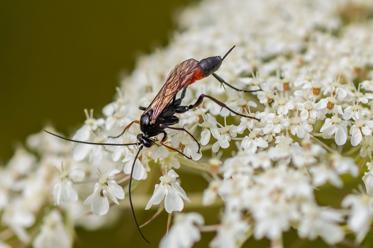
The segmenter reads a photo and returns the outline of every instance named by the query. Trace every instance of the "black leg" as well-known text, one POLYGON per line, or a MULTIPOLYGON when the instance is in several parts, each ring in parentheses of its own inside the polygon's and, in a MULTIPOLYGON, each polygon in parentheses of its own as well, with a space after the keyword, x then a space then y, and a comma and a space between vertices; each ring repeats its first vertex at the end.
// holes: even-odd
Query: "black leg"
POLYGON ((184 87, 181 94, 180 99, 183 100, 185 96, 187 88, 188 87, 184 87))
POLYGON ((162 131, 163 136, 161 140, 161 143, 165 142, 167 139, 167 133, 164 131, 162 131))
POLYGON ((174 97, 172 104, 173 107, 176 107, 180 105, 182 101, 185 97, 187 87, 184 87, 180 96, 180 98, 176 99, 176 94, 174 97))
POLYGON ((189 106, 178 106, 175 108, 175 112, 178 113, 184 113, 188 111, 189 110, 190 110, 189 106))
POLYGON ((109 136, 109 138, 115 138, 113 139, 121 137, 134 123, 139 124, 139 121, 137 120, 133 120, 135 121, 130 122, 123 130, 119 135, 113 136, 109 136))
MULTIPOLYGON (((181 151, 175 148, 168 145, 161 141, 160 145, 161 145, 167 148, 168 149, 176 152, 188 159, 192 160, 192 158, 188 156, 181 151)), ((154 143, 158 145, 160 144, 154 143)))
POLYGON ((145 111, 147 108, 142 106, 139 106, 139 110, 145 111))
MULTIPOLYGON (((192 158, 188 156, 181 151, 177 149, 166 144, 165 143, 167 139, 167 132, 165 132, 164 130, 160 133, 164 135, 163 136, 160 142, 160 145, 161 145, 173 151, 175 151, 182 155, 183 156, 189 159, 193 159, 192 158)), ((159 145, 158 143, 154 143, 157 145, 159 145)), ((164 128, 169 128, 165 126, 164 128)))
POLYGON ((197 100, 193 105, 189 105, 188 108, 188 109, 192 109, 199 106, 203 101, 203 100, 205 97, 208 98, 213 101, 220 106, 227 109, 231 112, 237 115, 247 118, 256 119, 254 120, 261 121, 257 118, 252 116, 241 114, 243 113, 239 113, 229 107, 224 103, 208 95, 202 94, 201 94, 197 100))
POLYGON ((225 85, 237 91, 251 93, 261 91, 261 89, 253 90, 246 90, 237 88, 230 84, 225 81, 225 80, 215 73, 211 74, 221 83, 222 83, 223 87, 225 85))
POLYGON ((198 154, 200 151, 201 146, 200 143, 198 141, 189 131, 182 127, 166 127, 169 129, 183 131, 187 133, 198 145, 198 154))

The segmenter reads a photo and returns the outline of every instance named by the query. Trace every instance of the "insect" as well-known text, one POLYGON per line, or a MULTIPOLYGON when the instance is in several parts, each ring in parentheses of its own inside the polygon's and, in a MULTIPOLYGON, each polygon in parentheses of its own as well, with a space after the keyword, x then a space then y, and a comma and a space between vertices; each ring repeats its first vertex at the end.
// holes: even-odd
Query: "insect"
POLYGON ((222 56, 213 56, 205 58, 199 61, 192 58, 182 62, 175 67, 168 76, 164 84, 148 107, 139 107, 143 112, 139 120, 134 120, 127 125, 120 134, 110 138, 119 138, 134 124, 140 125, 141 132, 137 136, 137 142, 131 143, 100 143, 76 140, 63 137, 57 134, 46 131, 48 133, 62 139, 73 142, 91 145, 124 146, 139 146, 131 167, 130 179, 128 188, 129 192, 129 198, 133 219, 142 238, 149 243, 142 232, 138 223, 134 210, 131 194, 131 189, 134 166, 137 159, 141 151, 144 147, 148 148, 154 145, 161 145, 171 150, 176 152, 189 159, 191 158, 176 148, 170 146, 165 143, 167 139, 167 129, 186 132, 198 145, 198 152, 200 152, 201 145, 193 135, 185 128, 172 126, 179 122, 179 118, 175 115, 184 113, 199 106, 206 98, 214 102, 220 106, 239 116, 252 119, 259 120, 255 117, 239 113, 229 107, 224 103, 211 96, 204 94, 200 95, 194 104, 186 105, 181 105, 186 93, 188 86, 199 80, 211 75, 215 78, 222 84, 231 88, 237 91, 246 92, 253 92, 260 91, 260 89, 254 90, 249 90, 239 89, 228 83, 225 80, 215 73, 220 67, 224 60, 235 47, 234 45, 222 56), (163 135, 159 144, 156 136, 163 135), (176 95, 181 91, 180 98, 176 95))

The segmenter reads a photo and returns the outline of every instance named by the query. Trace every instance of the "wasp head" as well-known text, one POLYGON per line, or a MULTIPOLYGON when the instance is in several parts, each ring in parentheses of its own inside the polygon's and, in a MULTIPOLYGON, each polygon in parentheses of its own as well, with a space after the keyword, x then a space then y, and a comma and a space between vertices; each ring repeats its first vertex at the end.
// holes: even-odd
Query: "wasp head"
POLYGON ((142 134, 138 134, 137 137, 138 140, 140 144, 141 144, 148 148, 152 146, 154 143, 154 141, 142 134))
POLYGON ((222 59, 220 56, 213 56, 201 60, 199 63, 199 65, 203 71, 204 76, 206 77, 213 73, 219 69, 221 65, 223 60, 222 59))
POLYGON ((223 61, 228 55, 235 47, 236 46, 232 46, 225 54, 223 57, 219 56, 214 56, 203 59, 199 62, 199 66, 200 66, 203 72, 205 77, 206 77, 213 73, 219 69, 223 61))

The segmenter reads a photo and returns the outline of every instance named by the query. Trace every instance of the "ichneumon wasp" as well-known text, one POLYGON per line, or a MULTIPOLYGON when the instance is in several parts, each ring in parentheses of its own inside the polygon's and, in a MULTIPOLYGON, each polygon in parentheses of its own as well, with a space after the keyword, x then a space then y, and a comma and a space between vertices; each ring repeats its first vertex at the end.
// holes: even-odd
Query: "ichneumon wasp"
POLYGON ((228 83, 221 77, 215 73, 220 67, 224 60, 235 47, 234 45, 227 51, 223 57, 219 56, 213 56, 205 58, 199 61, 192 58, 182 62, 175 67, 168 76, 164 84, 148 107, 139 107, 143 112, 139 120, 134 120, 127 125, 119 135, 109 138, 119 138, 134 124, 140 125, 141 133, 137 135, 137 142, 131 143, 100 143, 76 140, 67 138, 51 132, 47 131, 46 132, 59 138, 69 141, 77 143, 92 145, 123 146, 139 146, 131 167, 130 179, 128 188, 129 192, 129 200, 133 218, 139 232, 142 238, 149 243, 142 232, 138 223, 134 210, 131 194, 131 189, 134 166, 137 159, 141 151, 145 147, 150 148, 155 144, 159 145, 155 137, 161 134, 163 135, 160 144, 170 150, 175 151, 189 159, 192 159, 177 149, 166 144, 167 134, 165 130, 169 129, 186 132, 198 145, 198 152, 200 152, 200 145, 197 139, 186 129, 182 127, 173 127, 179 122, 179 118, 175 115, 184 113, 199 106, 206 98, 214 102, 220 106, 239 116, 252 119, 259 120, 255 117, 239 113, 229 107, 224 103, 209 95, 201 94, 193 105, 181 105, 186 93, 188 86, 199 80, 211 75, 215 78, 222 84, 227 86, 237 91, 246 92, 255 92, 261 90, 249 90, 239 89, 228 83), (181 91, 181 95, 177 99, 177 94, 181 91))

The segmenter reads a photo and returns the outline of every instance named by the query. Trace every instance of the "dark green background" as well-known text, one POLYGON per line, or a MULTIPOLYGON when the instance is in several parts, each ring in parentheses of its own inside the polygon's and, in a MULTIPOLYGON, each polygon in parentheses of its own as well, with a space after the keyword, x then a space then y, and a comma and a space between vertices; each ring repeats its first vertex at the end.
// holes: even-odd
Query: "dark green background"
POLYGON ((131 1, 124 0, 108 1, 99 1, 3 0, 0 5, 0 121, 0 160, 5 161, 10 157, 16 144, 23 141, 27 135, 40 130, 47 123, 52 123, 61 131, 71 131, 85 120, 83 108, 94 108, 99 115, 103 106, 111 101, 115 94, 115 89, 123 72, 130 72, 133 68, 135 59, 139 54, 150 53, 154 48, 166 45, 175 27, 175 17, 180 9, 193 0, 180 0, 158 1, 141 0, 131 1))

